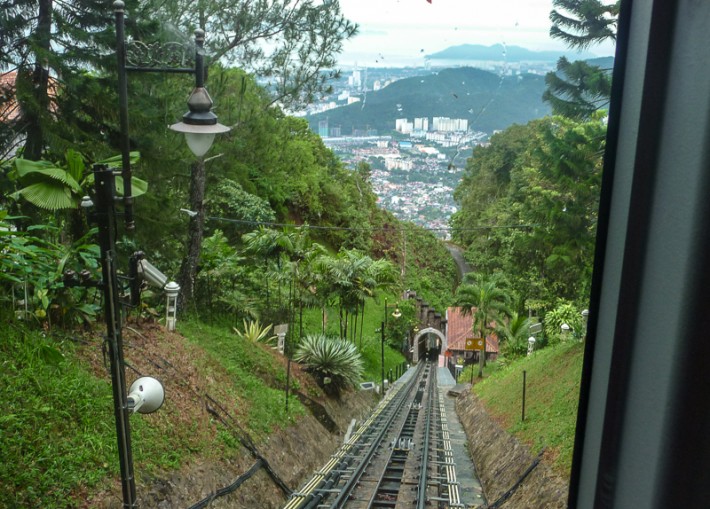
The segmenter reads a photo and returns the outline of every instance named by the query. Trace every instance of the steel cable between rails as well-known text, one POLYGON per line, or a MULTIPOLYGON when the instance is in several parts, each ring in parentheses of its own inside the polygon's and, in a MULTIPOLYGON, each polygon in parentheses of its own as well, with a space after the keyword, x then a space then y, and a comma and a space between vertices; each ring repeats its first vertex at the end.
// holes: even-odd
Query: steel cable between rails
POLYGON ((427 474, 429 457, 429 442, 431 430, 431 415, 433 411, 433 391, 437 381, 437 368, 433 368, 429 378, 429 384, 427 398, 427 406, 425 420, 424 440, 421 466, 418 486, 417 501, 417 509, 425 509, 426 501, 427 482, 428 478, 427 474))
MULTIPOLYGON (((381 495, 385 477, 389 467, 392 463, 395 456, 396 446, 393 444, 392 448, 389 453, 386 463, 376 487, 373 492, 368 503, 368 508, 372 508, 374 504, 380 500, 377 496, 381 495)), ((402 422, 396 435, 395 444, 401 439, 406 426, 412 423, 408 420, 415 410, 414 406, 410 406, 407 417, 402 422)), ((418 397, 419 391, 417 391, 417 395, 415 395, 413 403, 419 403, 418 397)), ((416 415, 418 419, 419 409, 416 409, 416 415)), ((429 384, 430 375, 426 377, 429 384)))
POLYGON ((405 402, 409 400, 411 394, 415 387, 417 387, 424 372, 425 363, 421 363, 418 367, 416 372, 406 387, 392 414, 386 422, 382 423, 381 430, 378 434, 378 440, 372 444, 367 455, 360 464, 334 501, 329 507, 332 509, 339 509, 343 504, 345 498, 349 496, 353 489, 359 481, 371 458, 380 445, 389 428, 395 420, 401 413, 405 402))

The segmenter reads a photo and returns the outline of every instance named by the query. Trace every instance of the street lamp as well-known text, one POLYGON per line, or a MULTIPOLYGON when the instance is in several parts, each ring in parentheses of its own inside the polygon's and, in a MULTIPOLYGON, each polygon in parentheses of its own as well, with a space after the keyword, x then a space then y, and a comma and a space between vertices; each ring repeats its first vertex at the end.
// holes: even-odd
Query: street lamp
POLYGON ((562 323, 560 327, 563 341, 567 341, 568 339, 571 328, 567 323, 562 323))
POLYGON ((184 114, 181 122, 173 124, 169 128, 177 132, 181 132, 185 134, 186 141, 190 149, 196 157, 202 158, 212 145, 216 134, 228 132, 229 128, 217 122, 217 117, 211 110, 213 102, 204 85, 204 48, 205 32, 199 28, 195 33, 195 40, 197 48, 195 59, 195 86, 187 102, 189 111, 184 114))
MULTIPOLYGON (((381 392, 384 396, 385 378, 385 358, 384 354, 385 340, 385 331, 387 323, 387 316, 389 307, 387 303, 387 299, 385 297, 384 302, 384 311, 383 320, 381 324, 381 392)), ((402 315, 398 307, 396 305, 394 311, 391 316, 396 319, 400 318, 402 315)))
MULTIPOLYGON (((95 204, 94 217, 97 222, 102 271, 102 280, 98 282, 87 281, 82 283, 101 287, 104 293, 104 311, 107 330, 107 346, 110 368, 124 508, 135 509, 137 505, 136 489, 132 455, 129 411, 151 412, 158 409, 162 403, 164 394, 158 381, 149 377, 141 378, 132 385, 130 395, 126 387, 122 332, 123 322, 122 313, 125 302, 120 301, 116 245, 117 230, 116 191, 116 176, 113 170, 104 165, 95 165, 94 170, 94 182, 95 204)), ((216 132, 224 132, 226 128, 217 124, 216 117, 209 111, 212 103, 204 88, 204 72, 202 56, 202 44, 205 32, 196 35, 197 51, 195 69, 188 69, 127 66, 124 1, 117 0, 113 4, 115 16, 120 132, 120 146, 122 159, 123 197, 125 226, 127 231, 134 231, 133 204, 131 177, 130 148, 128 129, 127 71, 196 73, 196 85, 188 105, 190 111, 183 118, 183 123, 191 126, 192 141, 188 140, 191 148, 200 157, 206 152, 216 132), (208 136, 209 141, 200 141, 199 135, 202 131, 208 136)), ((130 278, 138 279, 138 258, 131 262, 130 278)), ((170 287, 168 294, 168 313, 170 313, 170 300, 176 288, 170 287)), ((88 210, 91 206, 91 199, 84 199, 81 205, 88 210)), ((131 300, 128 304, 133 306, 136 292, 131 291, 131 300)), ((132 280, 132 289, 136 286, 132 280)))
POLYGON ((175 329, 177 317, 177 299, 180 291, 180 287, 175 281, 170 281, 164 288, 166 295, 166 326, 169 331, 174 331, 175 329))

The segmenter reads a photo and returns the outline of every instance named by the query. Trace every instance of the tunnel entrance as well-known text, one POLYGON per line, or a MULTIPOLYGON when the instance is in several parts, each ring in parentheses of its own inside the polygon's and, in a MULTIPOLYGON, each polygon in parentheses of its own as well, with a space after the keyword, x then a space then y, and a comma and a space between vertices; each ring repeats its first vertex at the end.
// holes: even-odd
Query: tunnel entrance
POLYGON ((421 359, 425 359, 437 361, 440 354, 446 350, 447 339, 442 332, 432 327, 428 327, 418 332, 414 339, 413 363, 417 363, 421 359))

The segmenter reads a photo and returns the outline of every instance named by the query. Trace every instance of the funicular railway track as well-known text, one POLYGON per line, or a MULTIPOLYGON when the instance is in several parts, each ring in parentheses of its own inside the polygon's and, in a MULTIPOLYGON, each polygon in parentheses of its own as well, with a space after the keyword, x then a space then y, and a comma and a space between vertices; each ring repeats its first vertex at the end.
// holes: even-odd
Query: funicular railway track
POLYGON ((362 424, 358 430, 300 490, 292 495, 285 508, 290 509, 340 508, 357 509, 366 508, 463 507, 458 500, 455 470, 452 460, 447 454, 445 409, 439 399, 436 384, 436 367, 429 363, 421 363, 408 379, 394 384, 370 417, 362 424))

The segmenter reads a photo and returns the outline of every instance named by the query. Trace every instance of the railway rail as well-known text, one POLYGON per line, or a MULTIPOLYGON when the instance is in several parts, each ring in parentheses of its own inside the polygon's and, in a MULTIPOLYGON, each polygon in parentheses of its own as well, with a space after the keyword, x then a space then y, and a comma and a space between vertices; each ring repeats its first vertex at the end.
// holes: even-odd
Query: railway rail
POLYGON ((422 362, 393 385, 371 415, 353 435, 309 481, 291 496, 284 509, 309 509, 342 508, 353 509, 417 507, 464 508, 460 500, 456 472, 447 427, 446 410, 437 390, 437 367, 431 363, 422 362))

